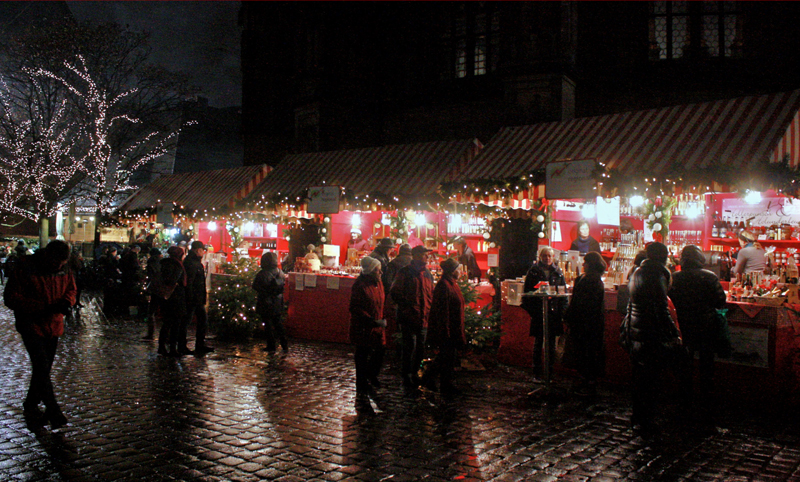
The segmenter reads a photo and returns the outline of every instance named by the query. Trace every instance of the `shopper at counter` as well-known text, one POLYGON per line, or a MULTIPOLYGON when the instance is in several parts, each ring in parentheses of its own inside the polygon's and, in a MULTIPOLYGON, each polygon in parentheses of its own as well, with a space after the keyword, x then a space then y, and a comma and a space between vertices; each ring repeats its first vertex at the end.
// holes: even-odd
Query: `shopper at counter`
POLYGON ((601 252, 599 242, 590 235, 590 227, 588 222, 584 221, 580 221, 577 225, 578 231, 578 236, 572 243, 569 249, 579 251, 580 255, 584 255, 588 252, 601 252))
POLYGON ((762 272, 767 268, 766 257, 766 252, 760 244, 756 240, 756 236, 748 230, 743 230, 738 233, 739 243, 741 248, 737 255, 737 259, 734 271, 735 274, 745 274, 753 272, 762 272))
POLYGON ((583 379, 575 389, 576 395, 589 396, 596 394, 596 380, 605 374, 604 337, 605 318, 604 307, 605 290, 602 278, 607 266, 601 255, 595 252, 590 252, 585 256, 583 265, 584 273, 575 281, 572 298, 564 316, 564 321, 569 331, 565 353, 573 353, 571 362, 583 379))
POLYGON ((711 397, 713 385, 713 377, 716 331, 716 310, 726 306, 726 295, 716 275, 711 271, 702 269, 705 262, 705 256, 700 248, 689 244, 681 252, 681 271, 674 273, 669 295, 675 306, 684 344, 688 349, 687 363, 681 377, 683 395, 684 409, 689 411, 687 415, 693 416, 695 422, 713 427, 713 407, 711 397), (699 353, 699 370, 698 397, 696 406, 692 407, 694 360, 694 353, 699 353))
POLYGON ((399 271, 410 264, 412 260, 412 246, 407 243, 400 246, 398 256, 391 260, 388 266, 387 273, 385 274, 386 284, 390 289, 393 284, 399 271))
POLYGON ((353 284, 349 308, 351 317, 350 322, 350 342, 356 346, 355 355, 356 381, 356 396, 355 407, 358 412, 369 413, 373 412, 369 399, 376 389, 380 388, 378 377, 382 364, 384 354, 386 321, 383 316, 385 293, 380 279, 381 273, 380 263, 376 258, 365 257, 361 260, 362 272, 353 284))
POLYGON ((286 275, 278 267, 278 259, 275 252, 267 252, 262 255, 261 262, 261 269, 254 279, 252 287, 257 293, 256 311, 263 321, 267 344, 263 351, 273 353, 276 349, 276 338, 285 354, 288 350, 288 343, 283 325, 281 321, 281 316, 283 308, 283 294, 285 286, 286 275))
POLYGON ((477 263, 473 250, 468 245, 465 239, 461 237, 458 237, 452 242, 458 253, 458 262, 463 266, 467 273, 468 278, 471 280, 475 279, 475 280, 479 281, 482 273, 477 263))
POLYGON ((388 266, 390 261, 388 255, 389 251, 394 247, 394 241, 390 238, 382 238, 378 243, 378 244, 375 248, 368 256, 378 260, 381 264, 381 272, 383 273, 382 280, 385 290, 389 290, 391 286, 387 284, 386 274, 388 271, 388 266))
POLYGON ((404 386, 413 387, 420 385, 417 373, 422 361, 433 290, 433 278, 426 266, 426 255, 430 250, 422 246, 412 248, 412 259, 409 265, 399 271, 396 279, 391 288, 391 299, 398 305, 397 319, 402 335, 402 374, 404 386))
MULTIPOLYGON (((563 273, 554 262, 554 250, 548 246, 541 248, 539 255, 539 259, 529 270, 526 275, 524 285, 524 293, 535 291, 535 286, 540 282, 546 282, 551 286, 566 286, 563 273)), ((543 357, 543 323, 542 300, 535 297, 523 297, 522 308, 526 310, 531 317, 530 336, 535 337, 534 344, 533 360, 534 376, 538 378, 542 377, 543 357)), ((548 322, 549 348, 551 354, 555 343, 555 338, 563 333, 562 316, 565 306, 564 298, 549 302, 548 322)), ((550 357, 550 368, 552 369, 555 357, 550 357)))
POLYGON ((454 259, 449 258, 440 263, 442 270, 442 275, 433 292, 430 314, 428 337, 429 344, 439 350, 431 365, 430 370, 425 373, 422 385, 435 391, 436 377, 440 379, 440 393, 444 396, 456 395, 461 392, 455 387, 453 382, 458 349, 466 345, 465 320, 465 301, 458 282, 460 264, 454 259))
POLYGON ((643 437, 650 437, 656 434, 655 415, 656 402, 664 392, 665 387, 660 386, 661 373, 668 367, 681 344, 680 334, 675 323, 670 315, 668 297, 668 292, 671 276, 666 264, 669 252, 663 243, 655 242, 648 245, 646 249, 648 257, 633 274, 629 282, 630 298, 628 311, 630 316, 629 329, 624 335, 630 340, 630 355, 632 370, 632 399, 633 409, 631 424, 640 431, 643 437))

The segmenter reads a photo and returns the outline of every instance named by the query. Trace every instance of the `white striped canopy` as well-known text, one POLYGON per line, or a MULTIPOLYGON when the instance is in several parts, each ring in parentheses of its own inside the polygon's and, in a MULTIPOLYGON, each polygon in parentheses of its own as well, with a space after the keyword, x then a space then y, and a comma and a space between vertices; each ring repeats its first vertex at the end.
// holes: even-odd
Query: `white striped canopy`
POLYGON ((360 195, 377 193, 408 197, 435 194, 439 185, 443 182, 452 180, 462 169, 470 163, 482 145, 476 138, 467 140, 445 141, 299 154, 285 156, 265 180, 252 191, 244 202, 250 204, 277 196, 290 197, 300 196, 309 187, 323 185, 341 185, 347 193, 360 195))
POLYGON ((117 209, 121 212, 152 208, 159 203, 174 203, 179 206, 183 206, 186 211, 230 208, 245 196, 268 175, 270 168, 266 164, 225 169, 172 174, 160 177, 148 185, 141 188, 117 209))
POLYGON ((661 175, 677 168, 688 170, 719 165, 742 168, 760 161, 779 161, 788 154, 790 166, 795 167, 800 163, 800 90, 789 92, 677 106, 524 126, 503 128, 491 139, 469 167, 463 171, 459 180, 494 179, 526 175, 552 161, 593 158, 625 174, 661 175))

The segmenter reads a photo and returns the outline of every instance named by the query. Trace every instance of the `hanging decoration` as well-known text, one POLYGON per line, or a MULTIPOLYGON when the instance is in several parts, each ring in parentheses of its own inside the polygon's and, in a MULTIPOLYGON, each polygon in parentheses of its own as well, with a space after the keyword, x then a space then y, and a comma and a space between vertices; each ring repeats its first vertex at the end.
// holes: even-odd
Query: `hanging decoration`
POLYGON ((671 212, 676 203, 676 199, 669 196, 660 196, 651 201, 649 199, 645 207, 645 221, 647 225, 653 232, 655 241, 664 242, 667 238, 671 221, 671 212))

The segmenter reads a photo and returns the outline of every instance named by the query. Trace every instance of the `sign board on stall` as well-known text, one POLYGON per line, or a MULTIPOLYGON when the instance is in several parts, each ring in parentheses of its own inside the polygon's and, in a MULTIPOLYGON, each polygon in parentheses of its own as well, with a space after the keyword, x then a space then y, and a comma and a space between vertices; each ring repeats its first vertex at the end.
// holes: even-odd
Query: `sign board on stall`
POLYGON ((551 162, 546 165, 546 183, 545 190, 548 199, 567 199, 590 198, 595 196, 594 188, 595 184, 592 174, 596 165, 596 160, 592 159, 576 160, 551 162))
POLYGON ((795 224, 800 223, 800 201, 792 201, 791 199, 783 197, 774 197, 770 198, 764 198, 758 203, 754 204, 750 204, 739 198, 722 199, 722 215, 728 217, 734 217, 738 219, 744 218, 749 221, 749 225, 760 226, 768 226, 774 224, 795 224))
POLYGON ((156 222, 165 226, 171 226, 173 223, 173 203, 158 203, 157 208, 156 222))
POLYGON ((341 190, 340 186, 316 186, 308 188, 308 203, 307 212, 315 214, 334 214, 339 212, 340 196, 341 190))

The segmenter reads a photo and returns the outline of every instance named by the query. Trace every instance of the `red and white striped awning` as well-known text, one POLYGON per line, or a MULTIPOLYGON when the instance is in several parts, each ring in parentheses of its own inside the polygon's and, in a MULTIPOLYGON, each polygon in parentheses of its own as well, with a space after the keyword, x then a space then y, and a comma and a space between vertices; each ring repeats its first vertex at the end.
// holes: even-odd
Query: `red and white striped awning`
POLYGON ((643 173, 661 175, 677 167, 687 170, 722 164, 737 169, 762 160, 779 161, 788 154, 790 166, 800 165, 800 90, 789 92, 631 112, 595 117, 580 118, 567 121, 503 128, 487 144, 474 161, 458 178, 463 180, 492 179, 525 175, 556 160, 595 158, 610 168, 616 168, 627 174, 643 173))
POLYGON ((187 211, 202 210, 217 210, 233 207, 236 201, 243 199, 261 182, 265 179, 270 171, 270 166, 263 164, 227 169, 182 173, 163 176, 140 189, 118 208, 120 212, 151 208, 160 203, 174 203, 187 211))
POLYGON ((454 141, 445 141, 334 151, 288 155, 277 165, 267 178, 252 191, 245 201, 248 205, 254 205, 261 200, 281 196, 289 198, 299 196, 309 187, 323 185, 340 185, 350 194, 381 194, 407 197, 434 194, 441 183, 452 180, 472 161, 483 145, 476 139, 454 141))

